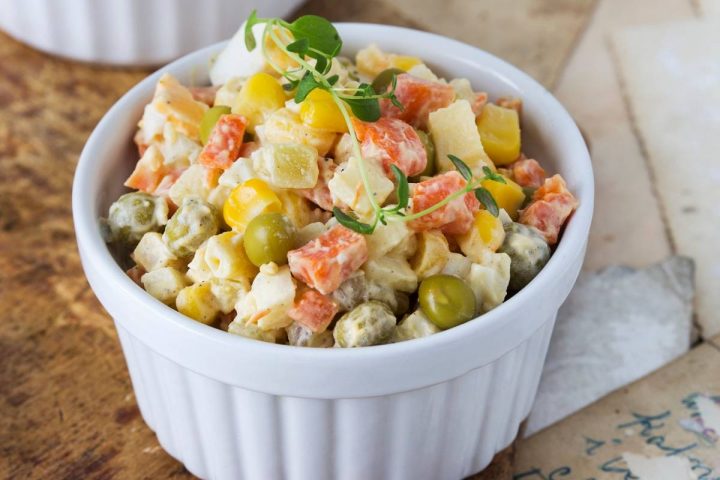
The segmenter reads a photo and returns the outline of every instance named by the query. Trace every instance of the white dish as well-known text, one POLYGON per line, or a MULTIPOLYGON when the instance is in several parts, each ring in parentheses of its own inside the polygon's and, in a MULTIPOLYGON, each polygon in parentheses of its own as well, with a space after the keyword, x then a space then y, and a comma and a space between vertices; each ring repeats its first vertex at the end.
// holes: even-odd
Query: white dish
POLYGON ((136 124, 161 72, 170 72, 189 85, 207 82, 208 60, 223 48, 221 43, 184 57, 142 81, 114 105, 92 133, 79 160, 73 190, 73 210, 78 244, 85 272, 95 293, 115 321, 143 418, 157 434, 162 447, 202 478, 379 479, 458 479, 483 469, 497 452, 512 442, 523 419, 527 417, 535 395, 557 311, 571 289, 583 260, 593 208, 593 177, 588 151, 571 117, 549 92, 516 68, 476 48, 432 34, 395 27, 361 24, 338 24, 347 54, 373 41, 386 50, 419 56, 438 71, 471 79, 475 88, 489 91, 490 96, 513 95, 523 98, 524 150, 563 176, 580 203, 549 263, 527 287, 488 314, 437 335, 402 343, 354 349, 297 348, 254 341, 208 327, 185 317, 155 300, 129 279, 110 254, 101 237, 98 219, 123 190, 122 183, 137 159, 131 141, 136 124))
POLYGON ((2 0, 0 4, 0 28, 19 40, 46 52, 78 60, 99 63, 132 66, 160 65, 192 51, 230 37, 236 30, 238 25, 257 7, 266 16, 285 16, 301 5, 302 0, 115 0, 2 0))

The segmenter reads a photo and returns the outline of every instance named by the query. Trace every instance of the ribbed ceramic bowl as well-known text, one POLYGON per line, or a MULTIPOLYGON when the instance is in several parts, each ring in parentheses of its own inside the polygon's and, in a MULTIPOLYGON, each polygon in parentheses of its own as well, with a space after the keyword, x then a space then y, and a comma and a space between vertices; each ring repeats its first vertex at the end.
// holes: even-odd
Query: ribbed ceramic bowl
POLYGON ((76 171, 73 193, 73 210, 79 249, 86 275, 97 296, 115 321, 143 419, 156 433, 163 448, 199 477, 218 479, 458 479, 483 469, 497 452, 511 443, 533 402, 558 308, 572 287, 583 261, 593 207, 593 179, 588 151, 571 117, 548 91, 514 67, 476 48, 429 33, 381 25, 339 24, 345 53, 352 53, 372 41, 388 50, 421 56, 430 66, 448 76, 470 78, 475 87, 495 95, 515 95, 523 98, 524 150, 564 176, 580 203, 549 263, 525 289, 491 312, 455 328, 420 340, 358 349, 313 349, 261 343, 208 327, 183 316, 152 298, 126 276, 102 241, 98 219, 123 190, 122 184, 137 159, 131 140, 137 122, 161 72, 170 72, 188 83, 207 81, 208 60, 224 47, 221 43, 184 57, 142 81, 112 107, 89 138, 76 171))
POLYGON ((41 50, 73 59, 97 63, 136 66, 160 65, 199 48, 230 37, 255 7, 267 16, 285 16, 301 4, 302 0, 49 0, 1 0, 0 5, 0 28, 19 40, 41 50))

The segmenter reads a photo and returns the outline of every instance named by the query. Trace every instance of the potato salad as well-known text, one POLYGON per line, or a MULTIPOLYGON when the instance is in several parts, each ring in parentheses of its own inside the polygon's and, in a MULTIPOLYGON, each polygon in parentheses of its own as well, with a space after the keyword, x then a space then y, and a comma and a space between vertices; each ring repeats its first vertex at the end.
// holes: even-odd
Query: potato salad
POLYGON ((362 347, 416 339, 457 326, 491 310, 530 283, 547 262, 577 202, 560 175, 548 175, 539 162, 522 154, 522 99, 509 97, 491 98, 465 78, 446 79, 417 57, 387 52, 371 44, 351 58, 340 56, 342 41, 332 24, 320 17, 304 16, 292 21, 258 17, 254 12, 209 68, 211 86, 184 85, 167 72, 158 79, 153 98, 145 108, 134 139, 140 157, 125 184, 130 190, 111 204, 105 223, 108 243, 132 266, 127 273, 151 296, 197 322, 260 341, 310 347, 362 347))

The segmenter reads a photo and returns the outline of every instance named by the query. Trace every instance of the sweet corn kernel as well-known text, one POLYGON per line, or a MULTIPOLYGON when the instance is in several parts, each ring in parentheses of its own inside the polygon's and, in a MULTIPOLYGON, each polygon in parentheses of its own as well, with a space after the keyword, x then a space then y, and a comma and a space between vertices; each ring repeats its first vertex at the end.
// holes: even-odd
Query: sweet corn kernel
POLYGON ((418 65, 422 63, 421 59, 417 57, 412 56, 396 55, 392 55, 391 58, 391 63, 393 67, 406 71, 410 70, 413 67, 418 65))
POLYGON ((211 285, 207 282, 194 284, 184 288, 179 292, 176 301, 177 310, 181 313, 203 324, 211 324, 217 317, 220 311, 216 304, 214 296, 211 290, 211 285))
POLYGON ((497 166, 508 165, 518 158, 520 151, 521 141, 518 111, 501 107, 494 104, 486 104, 477 120, 477 124, 484 150, 497 166))
POLYGON ((228 197, 223 207, 223 216, 228 226, 237 231, 242 233, 250 221, 258 215, 263 213, 278 212, 282 212, 282 204, 280 200, 273 190, 262 180, 254 178, 246 181, 234 188, 228 197))
POLYGON ((525 200, 525 194, 522 188, 518 184, 506 177, 504 177, 506 184, 490 180, 484 180, 480 183, 491 193, 499 208, 503 208, 514 221, 518 216, 518 210, 525 200))
POLYGON ((483 250, 495 251, 502 245, 505 235, 502 222, 499 218, 494 216, 488 210, 480 210, 475 214, 471 230, 465 234, 457 237, 458 243, 462 252, 473 261, 477 262, 483 250))
POLYGON ((245 116, 249 122, 247 127, 249 132, 254 133, 256 126, 263 123, 271 113, 283 107, 286 101, 286 97, 283 89, 278 80, 266 73, 261 72, 250 77, 243 86, 234 101, 232 107, 232 113, 245 116))
POLYGON ((343 116, 339 108, 334 102, 330 93, 324 90, 318 89, 314 89, 301 104, 299 113, 301 121, 309 126, 320 130, 333 132, 344 133, 348 132, 348 128, 343 116))

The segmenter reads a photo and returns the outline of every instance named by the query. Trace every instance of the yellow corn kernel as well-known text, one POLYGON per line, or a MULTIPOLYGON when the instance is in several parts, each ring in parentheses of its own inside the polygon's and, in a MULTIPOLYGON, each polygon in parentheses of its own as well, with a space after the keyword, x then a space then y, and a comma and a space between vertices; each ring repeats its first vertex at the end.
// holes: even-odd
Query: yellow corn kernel
POLYGON ((283 189, 279 189, 275 192, 282 204, 282 211, 290 220, 295 227, 299 229, 311 223, 312 219, 312 210, 308 201, 303 197, 291 191, 283 189))
POLYGON ((518 158, 520 153, 521 141, 520 128, 518 112, 515 110, 501 107, 494 104, 486 104, 482 111, 476 122, 484 150, 497 166, 503 166, 511 163, 518 158))
POLYGON ((510 216, 515 221, 518 215, 518 210, 526 198, 521 186, 508 178, 504 177, 506 184, 488 179, 481 181, 482 186, 490 192, 495 200, 499 208, 504 209, 510 216))
POLYGON ((194 284, 184 288, 179 292, 176 301, 177 310, 181 313, 203 324, 211 324, 217 317, 220 311, 217 305, 209 282, 194 284))
POLYGON ((330 93, 324 90, 318 89, 314 89, 300 105, 300 109, 299 113, 301 121, 305 124, 318 130, 341 133, 348 133, 348 128, 343 116, 339 108, 334 102, 330 93))
POLYGON ((488 249, 494 252, 501 246, 504 240, 505 234, 502 222, 499 218, 494 216, 488 210, 479 210, 475 215, 471 229, 467 233, 457 237, 458 244, 462 252, 469 258, 474 261, 478 258, 482 251, 488 249))
POLYGON ((234 188, 228 197, 223 207, 223 217, 228 226, 237 231, 242 233, 253 218, 263 213, 278 212, 282 212, 282 203, 274 191, 262 180, 254 178, 246 181, 234 188))
POLYGON ((421 59, 417 57, 411 56, 395 55, 391 57, 391 63, 393 67, 406 71, 410 70, 413 67, 422 63, 421 59))
POLYGON ((233 102, 232 109, 232 113, 245 116, 248 120, 248 131, 254 133, 256 126, 262 124, 271 113, 283 107, 286 100, 285 92, 277 79, 266 73, 261 72, 250 77, 243 86, 233 102))

